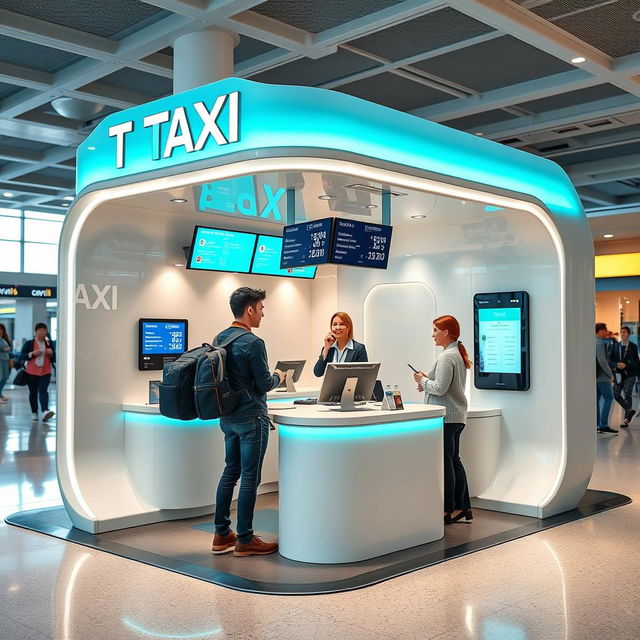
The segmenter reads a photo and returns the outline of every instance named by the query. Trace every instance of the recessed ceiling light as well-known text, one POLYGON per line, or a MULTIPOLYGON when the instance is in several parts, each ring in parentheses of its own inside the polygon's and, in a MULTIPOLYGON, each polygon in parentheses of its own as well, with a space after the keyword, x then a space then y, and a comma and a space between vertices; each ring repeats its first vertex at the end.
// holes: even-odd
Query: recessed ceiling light
POLYGON ((326 194, 324 195, 318 196, 319 199, 324 200, 330 200, 335 199, 336 196, 326 194))
POLYGON ((405 257, 413 257, 414 254, 405 254, 405 257))
POLYGON ((6 198, 10 198, 14 197, 14 193, 10 192, 3 192, 2 196, 6 198))
POLYGON ((607 233, 609 234, 604 234, 603 237, 606 238, 613 238, 614 236, 614 234, 613 234, 607 233))
POLYGON ((188 200, 184 198, 174 198, 169 201, 176 203, 184 203, 188 202, 188 200))
POLYGON ((416 215, 413 215, 409 217, 412 219, 422 219, 426 218, 426 215, 420 214, 416 215))
POLYGON ((571 63, 576 64, 580 64, 585 62, 586 60, 586 58, 582 56, 578 56, 571 59, 571 63))
POLYGON ((72 201, 74 200, 74 196, 65 196, 63 199, 66 201, 72 201))
POLYGON ((68 207, 69 205, 68 203, 64 202, 62 204, 63 207, 68 207))
POLYGON ((484 133, 482 132, 475 132, 475 135, 478 136, 484 136, 484 133))
POLYGON ((377 208, 377 205, 373 204, 368 204, 370 205, 363 205, 363 208, 368 209, 372 209, 377 208))
POLYGON ((94 146, 90 146, 86 148, 90 151, 92 151, 96 149, 96 147, 94 146))
POLYGON ((176 267, 185 267, 185 264, 183 263, 175 263, 171 266, 176 267))
POLYGON ((626 304, 630 304, 630 300, 626 300, 626 304))

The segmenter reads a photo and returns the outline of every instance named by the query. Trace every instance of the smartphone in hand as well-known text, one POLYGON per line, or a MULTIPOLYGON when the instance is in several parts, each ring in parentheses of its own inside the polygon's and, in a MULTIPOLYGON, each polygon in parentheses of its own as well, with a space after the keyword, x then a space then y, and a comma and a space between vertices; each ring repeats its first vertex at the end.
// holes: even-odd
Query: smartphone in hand
POLYGON ((418 373, 420 372, 411 365, 412 364, 408 364, 406 365, 416 373, 418 373))

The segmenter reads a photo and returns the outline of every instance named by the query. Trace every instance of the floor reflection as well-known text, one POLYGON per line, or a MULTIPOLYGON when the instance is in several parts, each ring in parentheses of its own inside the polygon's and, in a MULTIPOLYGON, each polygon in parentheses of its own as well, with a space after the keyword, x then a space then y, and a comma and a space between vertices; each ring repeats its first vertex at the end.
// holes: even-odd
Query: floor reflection
MULTIPOLYGON (((11 400, 0 407, 0 514, 2 518, 17 511, 59 504, 62 502, 58 486, 55 467, 56 425, 55 418, 47 423, 32 420, 28 400, 28 393, 26 389, 18 388, 5 388, 5 395, 11 400)), ((56 393, 55 385, 50 385, 51 406, 55 406, 56 393)))

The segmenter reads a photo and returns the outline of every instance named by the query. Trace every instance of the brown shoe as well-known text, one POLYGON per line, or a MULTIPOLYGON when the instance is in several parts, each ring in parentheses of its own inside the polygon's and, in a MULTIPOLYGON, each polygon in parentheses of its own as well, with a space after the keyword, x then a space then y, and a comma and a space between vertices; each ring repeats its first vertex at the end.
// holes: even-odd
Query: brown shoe
POLYGON ((233 531, 229 531, 231 532, 225 536, 223 536, 216 534, 214 537, 212 545, 212 552, 215 554, 223 554, 231 551, 235 548, 236 544, 237 536, 233 531))
POLYGON ((239 557, 244 557, 252 555, 267 555, 275 552, 278 548, 278 543, 267 543, 263 541, 258 537, 254 536, 251 542, 247 544, 236 543, 235 545, 234 556, 239 557))

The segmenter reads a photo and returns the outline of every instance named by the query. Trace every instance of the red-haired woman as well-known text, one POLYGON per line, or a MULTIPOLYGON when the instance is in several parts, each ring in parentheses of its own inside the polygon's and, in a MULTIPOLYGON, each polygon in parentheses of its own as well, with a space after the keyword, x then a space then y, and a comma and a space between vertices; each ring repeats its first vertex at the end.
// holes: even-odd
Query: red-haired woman
POLYGON ((446 524, 463 519, 468 521, 473 519, 468 490, 466 474, 459 456, 459 440, 466 423, 467 401, 465 394, 466 371, 471 367, 471 361, 464 346, 459 339, 460 333, 459 323, 453 316, 445 315, 434 320, 432 336, 436 345, 445 348, 428 373, 421 372, 414 374, 419 390, 425 392, 425 404, 443 405, 446 410, 444 422, 444 520, 446 524))
POLYGON ((331 318, 329 333, 325 336, 324 345, 314 369, 314 374, 318 377, 324 376, 327 363, 340 362, 367 362, 368 358, 365 345, 353 340, 353 323, 349 315, 344 312, 335 312, 331 318))

